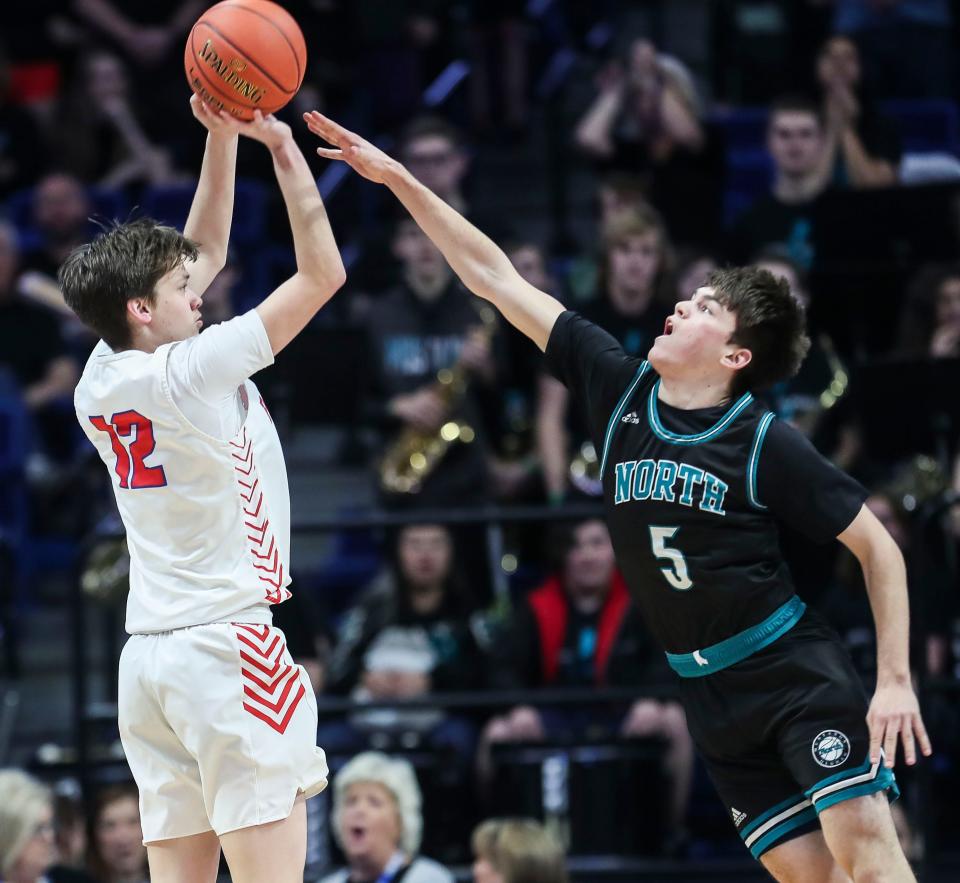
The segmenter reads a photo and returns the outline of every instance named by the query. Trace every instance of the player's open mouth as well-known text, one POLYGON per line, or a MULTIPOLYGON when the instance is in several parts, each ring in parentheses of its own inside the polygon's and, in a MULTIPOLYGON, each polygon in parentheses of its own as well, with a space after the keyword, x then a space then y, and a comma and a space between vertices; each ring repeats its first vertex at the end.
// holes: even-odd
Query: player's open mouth
POLYGON ((673 330, 673 322, 672 317, 668 317, 665 321, 664 330, 664 335, 670 335, 673 330))

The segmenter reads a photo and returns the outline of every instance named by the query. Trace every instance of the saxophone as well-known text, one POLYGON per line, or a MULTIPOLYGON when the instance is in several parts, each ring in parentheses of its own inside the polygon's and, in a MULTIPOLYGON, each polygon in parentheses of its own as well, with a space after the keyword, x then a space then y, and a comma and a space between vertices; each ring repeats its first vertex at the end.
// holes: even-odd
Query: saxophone
MULTIPOLYGON (((410 426, 405 427, 387 450, 379 465, 380 486, 383 491, 392 494, 416 494, 454 444, 470 444, 475 438, 475 430, 466 422, 448 419, 433 433, 410 426)), ((453 366, 438 370, 434 387, 449 412, 462 402, 469 388, 469 371, 459 360, 453 366)), ((496 322, 496 313, 488 304, 482 302, 474 306, 481 321, 485 339, 488 343, 492 337, 496 322)))

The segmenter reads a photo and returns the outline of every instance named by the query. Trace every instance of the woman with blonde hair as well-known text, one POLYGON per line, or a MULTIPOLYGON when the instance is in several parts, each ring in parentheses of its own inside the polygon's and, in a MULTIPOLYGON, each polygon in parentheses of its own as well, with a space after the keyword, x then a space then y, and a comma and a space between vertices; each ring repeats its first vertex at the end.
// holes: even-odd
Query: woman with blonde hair
POLYGON ((473 833, 472 846, 475 857, 473 868, 474 883, 567 883, 564 852, 559 842, 543 825, 532 819, 488 819, 478 826, 473 833))
POLYGON ((63 869, 51 869, 57 860, 54 825, 53 796, 50 790, 38 780, 20 770, 6 769, 0 771, 0 879, 5 883, 91 883, 85 875, 63 869))
POLYGON ((322 883, 415 883, 453 883, 454 878, 446 868, 430 859, 418 856, 422 835, 421 794, 412 765, 403 758, 392 758, 380 752, 364 752, 353 758, 334 778, 333 833, 347 860, 347 867, 324 878, 322 883))

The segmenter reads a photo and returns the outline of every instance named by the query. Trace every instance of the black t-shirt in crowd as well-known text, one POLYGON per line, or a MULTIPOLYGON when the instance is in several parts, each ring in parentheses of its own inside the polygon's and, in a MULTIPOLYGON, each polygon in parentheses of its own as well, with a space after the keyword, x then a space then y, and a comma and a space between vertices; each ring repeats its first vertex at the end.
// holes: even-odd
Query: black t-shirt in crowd
POLYGON ((777 420, 747 393, 728 405, 692 410, 675 409, 658 400, 659 378, 648 362, 627 356, 613 337, 569 310, 557 319, 545 354, 549 369, 566 384, 586 414, 601 462, 604 504, 617 560, 634 598, 658 640, 667 652, 686 653, 715 644, 764 620, 794 594, 793 584, 779 547, 777 521, 782 520, 816 541, 829 541, 848 527, 868 496, 863 488, 823 458, 799 432, 777 420))
POLYGON ((51 361, 67 352, 57 318, 50 310, 14 295, 6 298, 0 297, 0 366, 11 371, 18 384, 23 388, 42 380, 51 361))
POLYGON ((817 199, 796 203, 785 203, 771 193, 758 200, 738 217, 728 235, 725 250, 727 258, 736 265, 744 264, 765 247, 776 245, 786 248, 791 258, 803 268, 810 269, 816 259, 814 231, 817 213, 817 199))

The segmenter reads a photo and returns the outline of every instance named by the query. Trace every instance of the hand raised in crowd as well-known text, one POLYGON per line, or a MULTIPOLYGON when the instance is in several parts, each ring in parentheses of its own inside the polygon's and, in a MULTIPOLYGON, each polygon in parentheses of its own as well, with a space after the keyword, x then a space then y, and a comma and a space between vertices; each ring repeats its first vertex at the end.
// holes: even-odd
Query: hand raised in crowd
POLYGON ((943 324, 936 328, 930 340, 929 355, 935 358, 950 358, 960 356, 960 324, 943 324))
POLYGON ((133 61, 142 66, 152 66, 161 60, 170 47, 173 37, 173 32, 169 28, 154 26, 134 27, 124 40, 124 47, 133 61))
POLYGON ((448 407, 434 385, 430 384, 411 393, 397 395, 391 401, 389 408, 390 414, 422 431, 433 432, 441 426, 448 414, 448 407))

